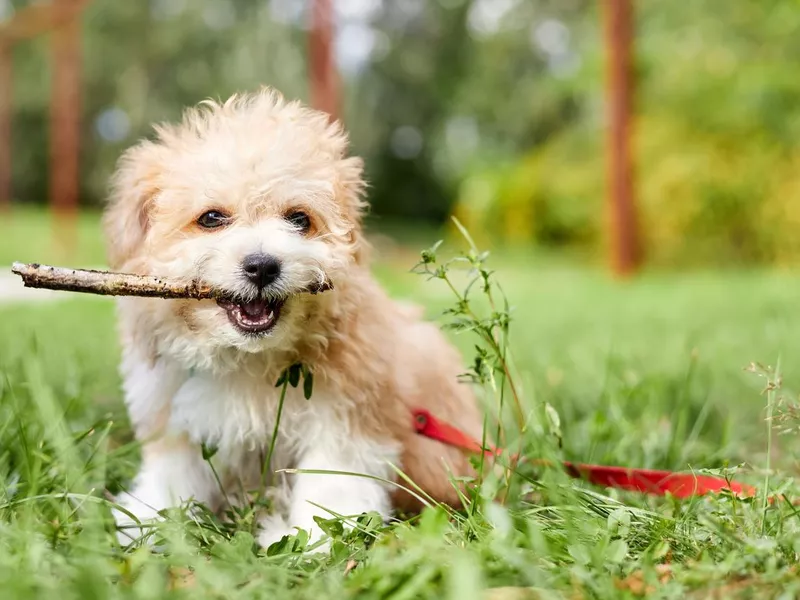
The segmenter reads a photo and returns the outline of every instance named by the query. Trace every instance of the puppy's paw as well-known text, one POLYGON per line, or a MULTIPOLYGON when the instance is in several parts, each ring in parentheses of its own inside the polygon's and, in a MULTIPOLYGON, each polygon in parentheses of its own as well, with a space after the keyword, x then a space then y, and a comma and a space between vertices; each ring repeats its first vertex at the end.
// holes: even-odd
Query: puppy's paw
POLYGON ((279 541, 285 536, 296 533, 290 529, 284 519, 279 515, 271 515, 261 518, 259 525, 258 543, 261 547, 266 549, 273 544, 279 541))
POLYGON ((159 518, 158 513, 155 509, 145 506, 128 493, 122 493, 117 498, 117 503, 123 510, 115 507, 112 512, 117 528, 117 540, 122 547, 141 544, 149 546, 153 545, 151 532, 153 531, 155 524, 159 518))
POLYGON ((279 515, 270 515, 260 520, 260 531, 258 537, 258 542, 261 547, 265 549, 269 548, 271 545, 280 541, 287 536, 295 536, 299 533, 298 529, 304 530, 308 536, 308 542, 305 553, 327 553, 330 549, 330 539, 326 538, 322 543, 318 544, 326 535, 315 525, 303 527, 292 527, 279 515), (313 550, 308 547, 314 546, 313 550))

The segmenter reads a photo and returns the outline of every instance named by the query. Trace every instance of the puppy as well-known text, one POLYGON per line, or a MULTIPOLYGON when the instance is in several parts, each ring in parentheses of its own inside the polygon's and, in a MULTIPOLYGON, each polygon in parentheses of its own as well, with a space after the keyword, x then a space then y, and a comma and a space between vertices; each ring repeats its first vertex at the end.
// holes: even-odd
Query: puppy
MULTIPOLYGON (((143 523, 155 518, 160 510, 193 500, 217 510, 261 485, 262 462, 273 436, 281 391, 276 382, 287 367, 300 362, 313 373, 313 395, 306 401, 301 386, 287 389, 267 482, 274 513, 262 518, 259 541, 264 547, 304 528, 314 541, 322 536, 314 517, 353 516, 375 510, 387 519, 394 508, 412 512, 420 506, 412 496, 380 480, 395 480, 394 464, 436 500, 457 505, 459 497, 449 478, 470 474, 469 460, 459 451, 414 433, 411 408, 422 407, 478 437, 482 421, 470 388, 457 382, 461 359, 434 325, 421 322, 417 311, 392 301, 371 277, 361 220, 365 206, 361 159, 346 156, 348 140, 340 125, 330 123, 327 115, 285 100, 279 93, 266 88, 258 93, 232 97, 223 104, 207 102, 186 112, 180 124, 157 126, 155 141, 142 141, 121 157, 104 220, 110 267, 120 271, 205 282, 226 293, 221 300, 119 299, 118 310, 123 352, 121 366, 126 404, 138 440, 142 443, 142 466, 129 492, 121 495, 118 502, 143 523), (275 473, 285 468, 366 475, 275 473), (201 453, 201 445, 217 449, 212 461, 220 482, 201 453)), ((126 542, 141 535, 128 515, 119 510, 120 540, 126 542)))

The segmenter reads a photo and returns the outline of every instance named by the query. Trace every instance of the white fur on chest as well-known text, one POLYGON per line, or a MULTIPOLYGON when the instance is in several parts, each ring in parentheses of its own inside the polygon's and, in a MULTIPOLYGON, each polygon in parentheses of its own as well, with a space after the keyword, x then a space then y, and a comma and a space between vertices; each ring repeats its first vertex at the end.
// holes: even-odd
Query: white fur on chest
MULTIPOLYGON (((260 451, 268 447, 274 432, 279 408, 281 389, 265 381, 256 383, 234 376, 220 376, 202 372, 191 374, 171 400, 169 426, 170 433, 186 433, 194 443, 203 443, 217 447, 223 455, 260 451)), ((332 407, 331 399, 318 390, 312 400, 306 400, 300 389, 289 386, 285 395, 275 448, 276 457, 283 468, 293 466, 294 458, 322 435, 340 438, 347 436, 349 427, 343 415, 332 407)))
MULTIPOLYGON (((126 373, 126 397, 133 421, 145 424, 147 415, 167 413, 160 435, 165 439, 184 440, 177 445, 160 446, 156 452, 145 453, 143 464, 132 491, 120 502, 135 514, 150 519, 160 509, 191 498, 211 506, 219 506, 219 501, 242 489, 256 489, 261 479, 261 462, 275 430, 281 389, 268 381, 243 373, 218 374, 206 371, 186 372, 165 364, 149 367, 133 361, 126 373), (217 447, 213 462, 227 490, 220 490, 215 476, 201 457, 200 444, 217 447)), ((323 386, 316 386, 311 400, 304 399, 301 389, 288 387, 284 401, 270 471, 296 467, 298 474, 292 478, 268 476, 268 492, 277 502, 277 511, 264 526, 260 539, 264 545, 287 533, 287 524, 315 532, 315 518, 375 511, 386 517, 390 511, 388 489, 382 481, 393 479, 392 465, 399 466, 400 448, 398 441, 377 434, 371 435, 353 424, 362 415, 348 399, 323 386)))

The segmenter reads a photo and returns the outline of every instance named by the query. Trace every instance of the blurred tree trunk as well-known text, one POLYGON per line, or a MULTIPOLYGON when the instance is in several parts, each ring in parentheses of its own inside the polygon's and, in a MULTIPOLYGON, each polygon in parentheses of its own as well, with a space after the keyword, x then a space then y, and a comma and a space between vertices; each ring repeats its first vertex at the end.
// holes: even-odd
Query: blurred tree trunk
POLYGON ((311 26, 309 34, 309 69, 312 105, 316 108, 328 113, 333 121, 338 119, 340 106, 339 95, 339 84, 333 47, 334 43, 334 20, 332 0, 313 0, 311 12, 311 26))
POLYGON ((632 72, 633 18, 632 0, 606 0, 603 4, 605 21, 607 76, 607 113, 608 117, 607 142, 607 205, 612 269, 617 276, 629 276, 638 269, 641 261, 641 252, 634 194, 631 151, 631 120, 633 89, 634 85, 632 72))
POLYGON ((12 43, 0 40, 0 211, 6 211, 10 208, 12 188, 11 177, 11 114, 12 94, 12 43))
POLYGON ((51 35, 52 68, 50 147, 50 190, 51 206, 55 213, 55 239, 62 251, 68 254, 74 249, 76 232, 75 223, 79 202, 79 177, 81 98, 81 41, 80 12, 72 10, 74 2, 70 0, 55 0, 54 9, 58 24, 51 35))

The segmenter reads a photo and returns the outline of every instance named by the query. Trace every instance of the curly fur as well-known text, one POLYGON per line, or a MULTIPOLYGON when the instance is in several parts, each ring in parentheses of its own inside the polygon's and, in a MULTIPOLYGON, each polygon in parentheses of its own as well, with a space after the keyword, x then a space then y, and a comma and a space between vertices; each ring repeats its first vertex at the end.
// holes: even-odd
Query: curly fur
MULTIPOLYGON (((274 383, 284 368, 298 361, 312 368, 316 384, 310 401, 290 387, 281 421, 273 470, 287 467, 356 473, 393 480, 395 464, 436 500, 455 504, 459 499, 448 477, 469 473, 468 462, 458 451, 414 434, 410 407, 423 406, 477 436, 481 420, 470 389, 457 383, 461 359, 434 325, 420 321, 420 311, 392 301, 372 278, 361 223, 365 202, 361 159, 347 156, 347 136, 340 125, 268 88, 218 103, 208 101, 186 112, 181 124, 157 126, 155 140, 140 142, 121 157, 104 220, 110 266, 119 271, 202 280, 243 298, 257 294, 242 276, 241 261, 248 252, 267 252, 283 261, 282 277, 266 292, 287 299, 275 328, 266 335, 246 336, 229 323, 225 310, 212 301, 124 298, 118 304, 123 351, 122 370, 127 407, 144 452, 141 472, 121 503, 141 520, 153 519, 159 510, 193 498, 217 509, 240 490, 259 485, 259 460, 273 433, 279 392, 274 383), (213 208, 231 215, 231 222, 218 230, 204 230, 195 224, 199 215, 213 208), (284 218, 291 210, 303 210, 311 217, 312 229, 304 236, 284 218), (225 488, 221 491, 199 449, 201 443, 218 446, 214 461, 225 488), (302 291, 325 277, 333 283, 334 290, 315 296, 302 291)), ((343 475, 303 474, 271 477, 270 486, 278 510, 265 520, 260 542, 268 544, 297 526, 320 536, 313 517, 377 511, 387 517, 393 508, 416 509, 415 499, 373 479, 343 475)), ((118 522, 130 525, 131 519, 120 512, 118 522)))

